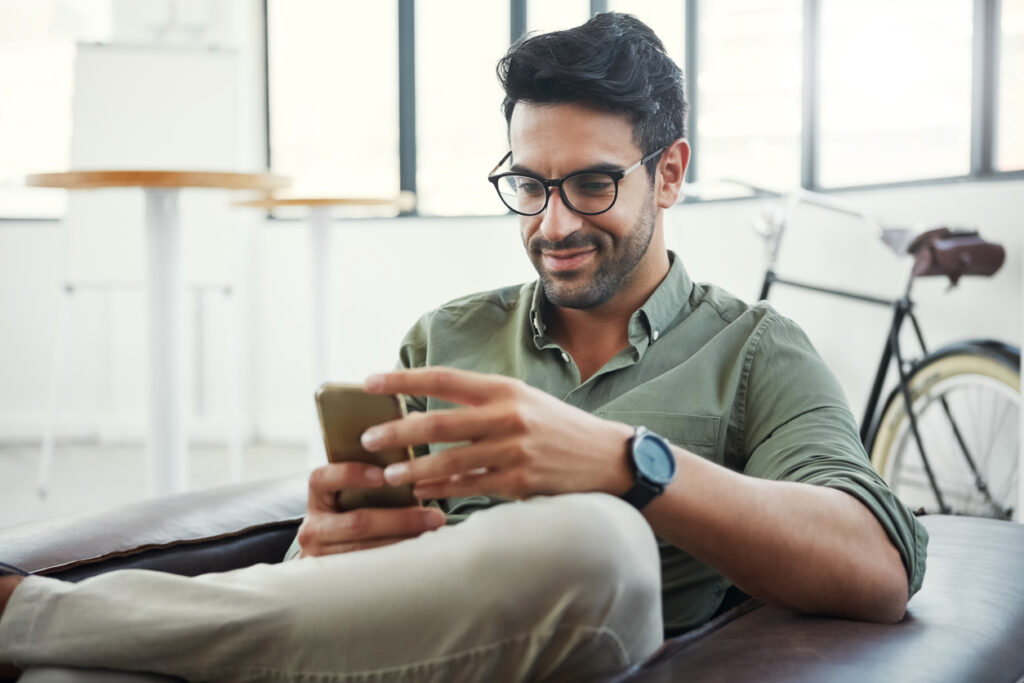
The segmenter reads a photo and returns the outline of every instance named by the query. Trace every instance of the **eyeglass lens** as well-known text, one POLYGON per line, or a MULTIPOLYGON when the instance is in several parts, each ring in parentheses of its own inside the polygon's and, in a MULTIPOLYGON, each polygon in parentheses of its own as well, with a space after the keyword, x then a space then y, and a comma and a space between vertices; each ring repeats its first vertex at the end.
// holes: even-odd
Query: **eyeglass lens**
MULTIPOLYGON (((582 213, 600 213, 610 208, 616 199, 617 184, 614 178, 604 173, 596 172, 575 175, 565 178, 562 183, 563 196, 571 208, 582 213)), ((508 175, 503 177, 498 184, 500 197, 510 209, 522 214, 533 215, 542 211, 547 203, 549 188, 535 178, 521 175, 508 175)))

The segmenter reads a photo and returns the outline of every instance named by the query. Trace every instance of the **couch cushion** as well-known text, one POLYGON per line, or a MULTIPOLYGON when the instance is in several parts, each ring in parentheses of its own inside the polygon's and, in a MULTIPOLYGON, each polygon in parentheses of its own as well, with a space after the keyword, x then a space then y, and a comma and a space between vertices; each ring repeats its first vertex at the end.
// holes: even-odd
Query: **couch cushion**
POLYGON ((964 517, 932 516, 921 518, 930 534, 926 575, 922 589, 910 601, 906 618, 897 625, 878 625, 839 619, 809 617, 762 605, 724 623, 700 638, 684 636, 669 642, 659 654, 621 680, 640 681, 819 681, 860 683, 864 681, 955 681, 1018 682, 1024 671, 1024 524, 964 517))
POLYGON ((292 533, 305 508, 308 473, 299 473, 283 477, 174 495, 78 516, 26 523, 0 529, 0 552, 3 560, 29 571, 69 578, 75 575, 63 573, 81 566, 108 562, 141 554, 181 547, 203 547, 213 549, 219 541, 260 537, 279 528, 278 535, 292 533))

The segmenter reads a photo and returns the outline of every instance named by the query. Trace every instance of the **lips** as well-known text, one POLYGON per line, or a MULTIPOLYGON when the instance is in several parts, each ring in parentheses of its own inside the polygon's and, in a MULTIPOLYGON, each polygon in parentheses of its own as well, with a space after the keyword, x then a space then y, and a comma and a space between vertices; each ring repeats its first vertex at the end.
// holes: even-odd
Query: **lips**
POLYGON ((541 255, 543 263, 546 269, 552 272, 571 271, 579 268, 596 253, 596 249, 590 248, 591 249, 564 251, 543 251, 541 255))

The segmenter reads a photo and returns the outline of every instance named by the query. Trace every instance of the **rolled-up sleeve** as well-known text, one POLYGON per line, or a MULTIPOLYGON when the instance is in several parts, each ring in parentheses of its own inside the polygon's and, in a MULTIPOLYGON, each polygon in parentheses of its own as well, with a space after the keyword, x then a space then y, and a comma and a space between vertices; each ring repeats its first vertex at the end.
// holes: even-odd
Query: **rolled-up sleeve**
POLYGON ((743 413, 744 450, 749 453, 743 473, 760 478, 798 482, 835 488, 855 497, 875 515, 899 553, 906 569, 911 596, 920 588, 924 576, 928 534, 908 507, 901 502, 872 467, 861 443, 856 424, 837 381, 800 328, 790 321, 774 313, 766 316, 746 367, 743 413))

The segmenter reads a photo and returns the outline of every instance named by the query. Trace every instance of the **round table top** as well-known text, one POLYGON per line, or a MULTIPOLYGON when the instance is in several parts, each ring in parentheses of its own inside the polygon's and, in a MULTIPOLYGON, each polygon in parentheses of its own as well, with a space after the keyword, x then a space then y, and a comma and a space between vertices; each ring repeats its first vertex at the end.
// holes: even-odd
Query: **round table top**
POLYGON ((411 209, 414 204, 414 196, 410 193, 403 193, 395 197, 342 197, 338 196, 298 197, 268 197, 232 202, 236 206, 245 206, 269 209, 293 206, 318 207, 343 206, 356 206, 360 207, 377 206, 394 206, 402 210, 411 209))
POLYGON ((249 173, 171 170, 83 170, 29 175, 25 179, 28 186, 73 189, 91 189, 113 187, 184 188, 216 188, 234 190, 273 190, 290 186, 289 178, 268 173, 249 173))

